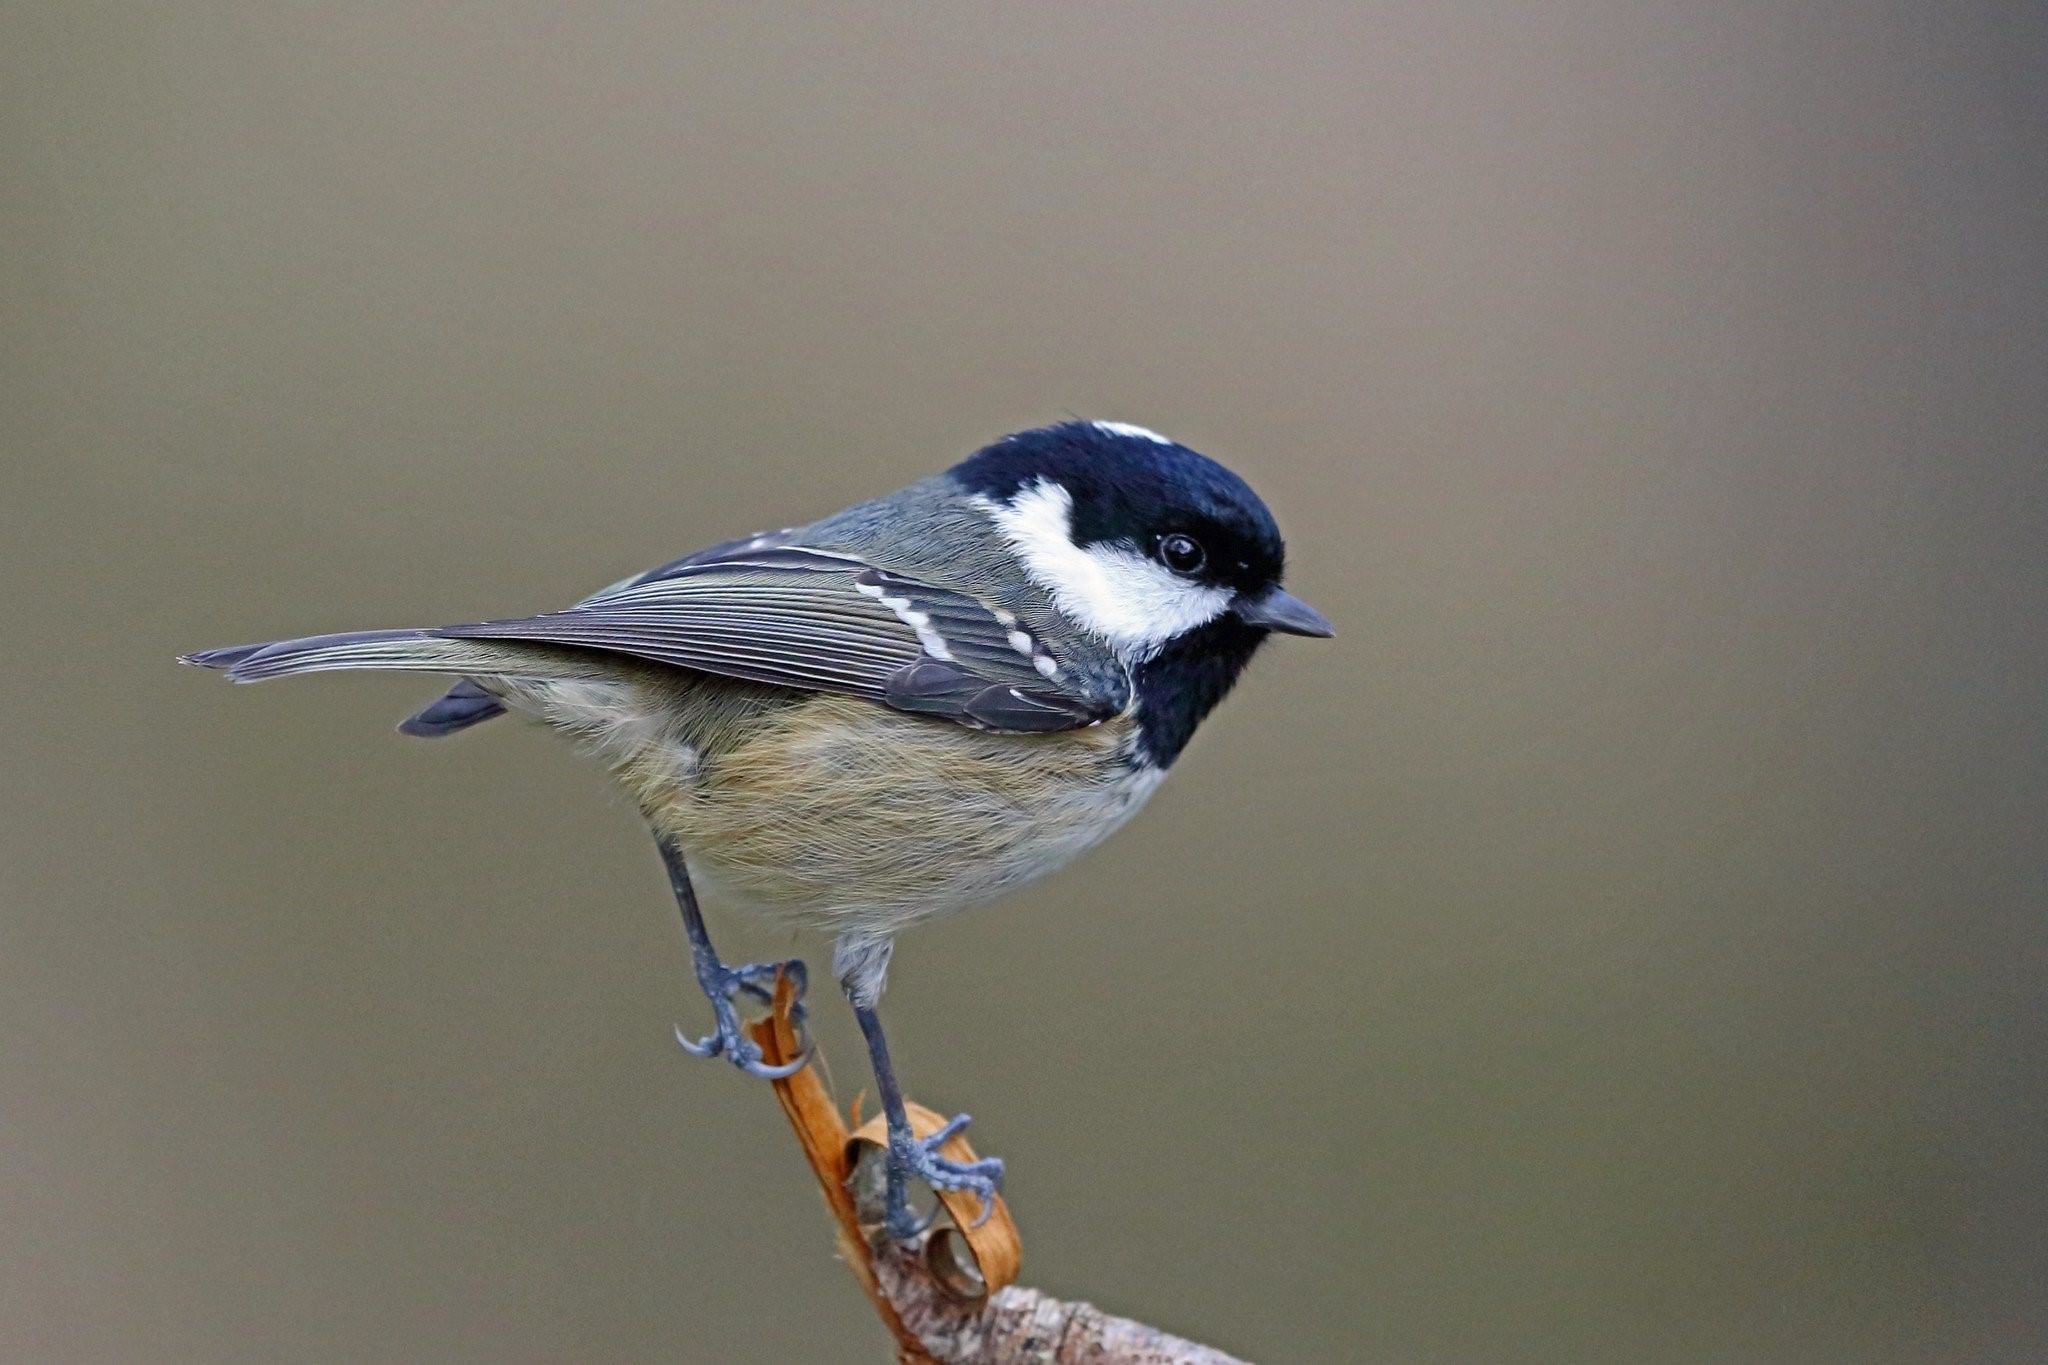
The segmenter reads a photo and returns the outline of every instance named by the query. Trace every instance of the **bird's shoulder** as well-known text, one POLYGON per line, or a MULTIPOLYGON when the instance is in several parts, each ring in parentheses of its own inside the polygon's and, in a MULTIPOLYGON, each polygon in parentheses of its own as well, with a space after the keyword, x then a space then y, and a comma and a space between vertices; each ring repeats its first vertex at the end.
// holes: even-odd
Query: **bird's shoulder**
POLYGON ((941 474, 914 484, 888 497, 859 503, 812 524, 779 532, 784 544, 802 544, 853 556, 902 578, 977 601, 1001 622, 1016 624, 1059 660, 1061 666, 1093 689, 1126 697, 1130 684, 1128 667, 1110 645, 1060 612, 1049 594, 1029 575, 1002 529, 947 475, 941 474))

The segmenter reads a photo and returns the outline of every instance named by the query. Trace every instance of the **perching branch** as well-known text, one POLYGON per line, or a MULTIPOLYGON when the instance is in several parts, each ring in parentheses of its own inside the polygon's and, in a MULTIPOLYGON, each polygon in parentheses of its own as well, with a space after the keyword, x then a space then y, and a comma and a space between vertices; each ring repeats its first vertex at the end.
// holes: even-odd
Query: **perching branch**
MULTIPOLYGON (((945 1216, 915 1244, 897 1245, 881 1237, 886 1137, 879 1117, 851 1132, 812 1066, 772 1084, 834 1217, 840 1252, 896 1341, 898 1365, 1245 1365, 1236 1358, 1080 1302, 1063 1301, 1013 1283, 1022 1256, 1016 1229, 1000 1196, 979 1228, 980 1202, 958 1190, 939 1195, 945 1216)), ((749 1027, 770 1066, 794 1059, 801 1047, 789 1014, 795 993, 787 980, 779 978, 772 1013, 749 1027)), ((923 1137, 943 1126, 942 1117, 914 1103, 907 1106, 914 1129, 923 1137)), ((956 1135, 941 1150, 957 1160, 975 1159, 965 1137, 956 1135)))

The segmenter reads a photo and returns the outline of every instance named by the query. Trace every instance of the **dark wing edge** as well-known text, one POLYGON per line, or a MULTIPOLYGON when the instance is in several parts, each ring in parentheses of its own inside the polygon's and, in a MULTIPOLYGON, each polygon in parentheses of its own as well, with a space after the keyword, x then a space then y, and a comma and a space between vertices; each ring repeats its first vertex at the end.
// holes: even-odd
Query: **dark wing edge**
POLYGON ((929 659, 911 665, 890 676, 883 700, 894 709, 913 714, 938 716, 977 728, 1009 732, 1044 732, 1065 730, 1098 723, 1116 713, 1069 693, 1048 691, 1044 688, 996 683, 943 660, 929 659))

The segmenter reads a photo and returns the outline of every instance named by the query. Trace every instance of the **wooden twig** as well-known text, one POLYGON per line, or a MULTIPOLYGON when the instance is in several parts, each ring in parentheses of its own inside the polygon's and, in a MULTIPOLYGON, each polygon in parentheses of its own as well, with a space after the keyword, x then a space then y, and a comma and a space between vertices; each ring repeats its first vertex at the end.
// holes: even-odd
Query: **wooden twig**
MULTIPOLYGON (((811 1065, 773 1086, 834 1218, 840 1252, 895 1340, 898 1365, 1245 1365, 1234 1357, 1077 1301, 1064 1301, 1012 1283, 1021 1261, 1021 1246, 1006 1206, 999 1196, 978 1226, 979 1200, 957 1191, 940 1196, 946 1217, 915 1244, 896 1244, 881 1236, 885 1141, 878 1118, 852 1132, 811 1065)), ((750 1028, 769 1065, 792 1060, 802 1046, 789 1014, 795 993, 790 982, 779 978, 772 1012, 750 1028)), ((911 1124, 922 1135, 935 1131, 943 1120, 929 1109, 910 1104, 911 1124)), ((956 1135, 942 1150, 964 1162, 975 1157, 965 1137, 956 1135)))

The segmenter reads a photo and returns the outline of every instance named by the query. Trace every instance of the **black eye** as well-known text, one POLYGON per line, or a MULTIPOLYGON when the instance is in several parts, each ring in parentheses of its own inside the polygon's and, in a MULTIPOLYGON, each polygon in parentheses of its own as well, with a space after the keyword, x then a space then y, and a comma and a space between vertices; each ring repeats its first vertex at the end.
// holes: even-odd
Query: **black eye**
POLYGON ((1190 574, 1199 570, 1206 562, 1206 555, 1201 545, 1191 537, 1180 533, 1173 533, 1165 536, 1160 540, 1157 551, 1158 558, 1170 569, 1179 574, 1190 574))

